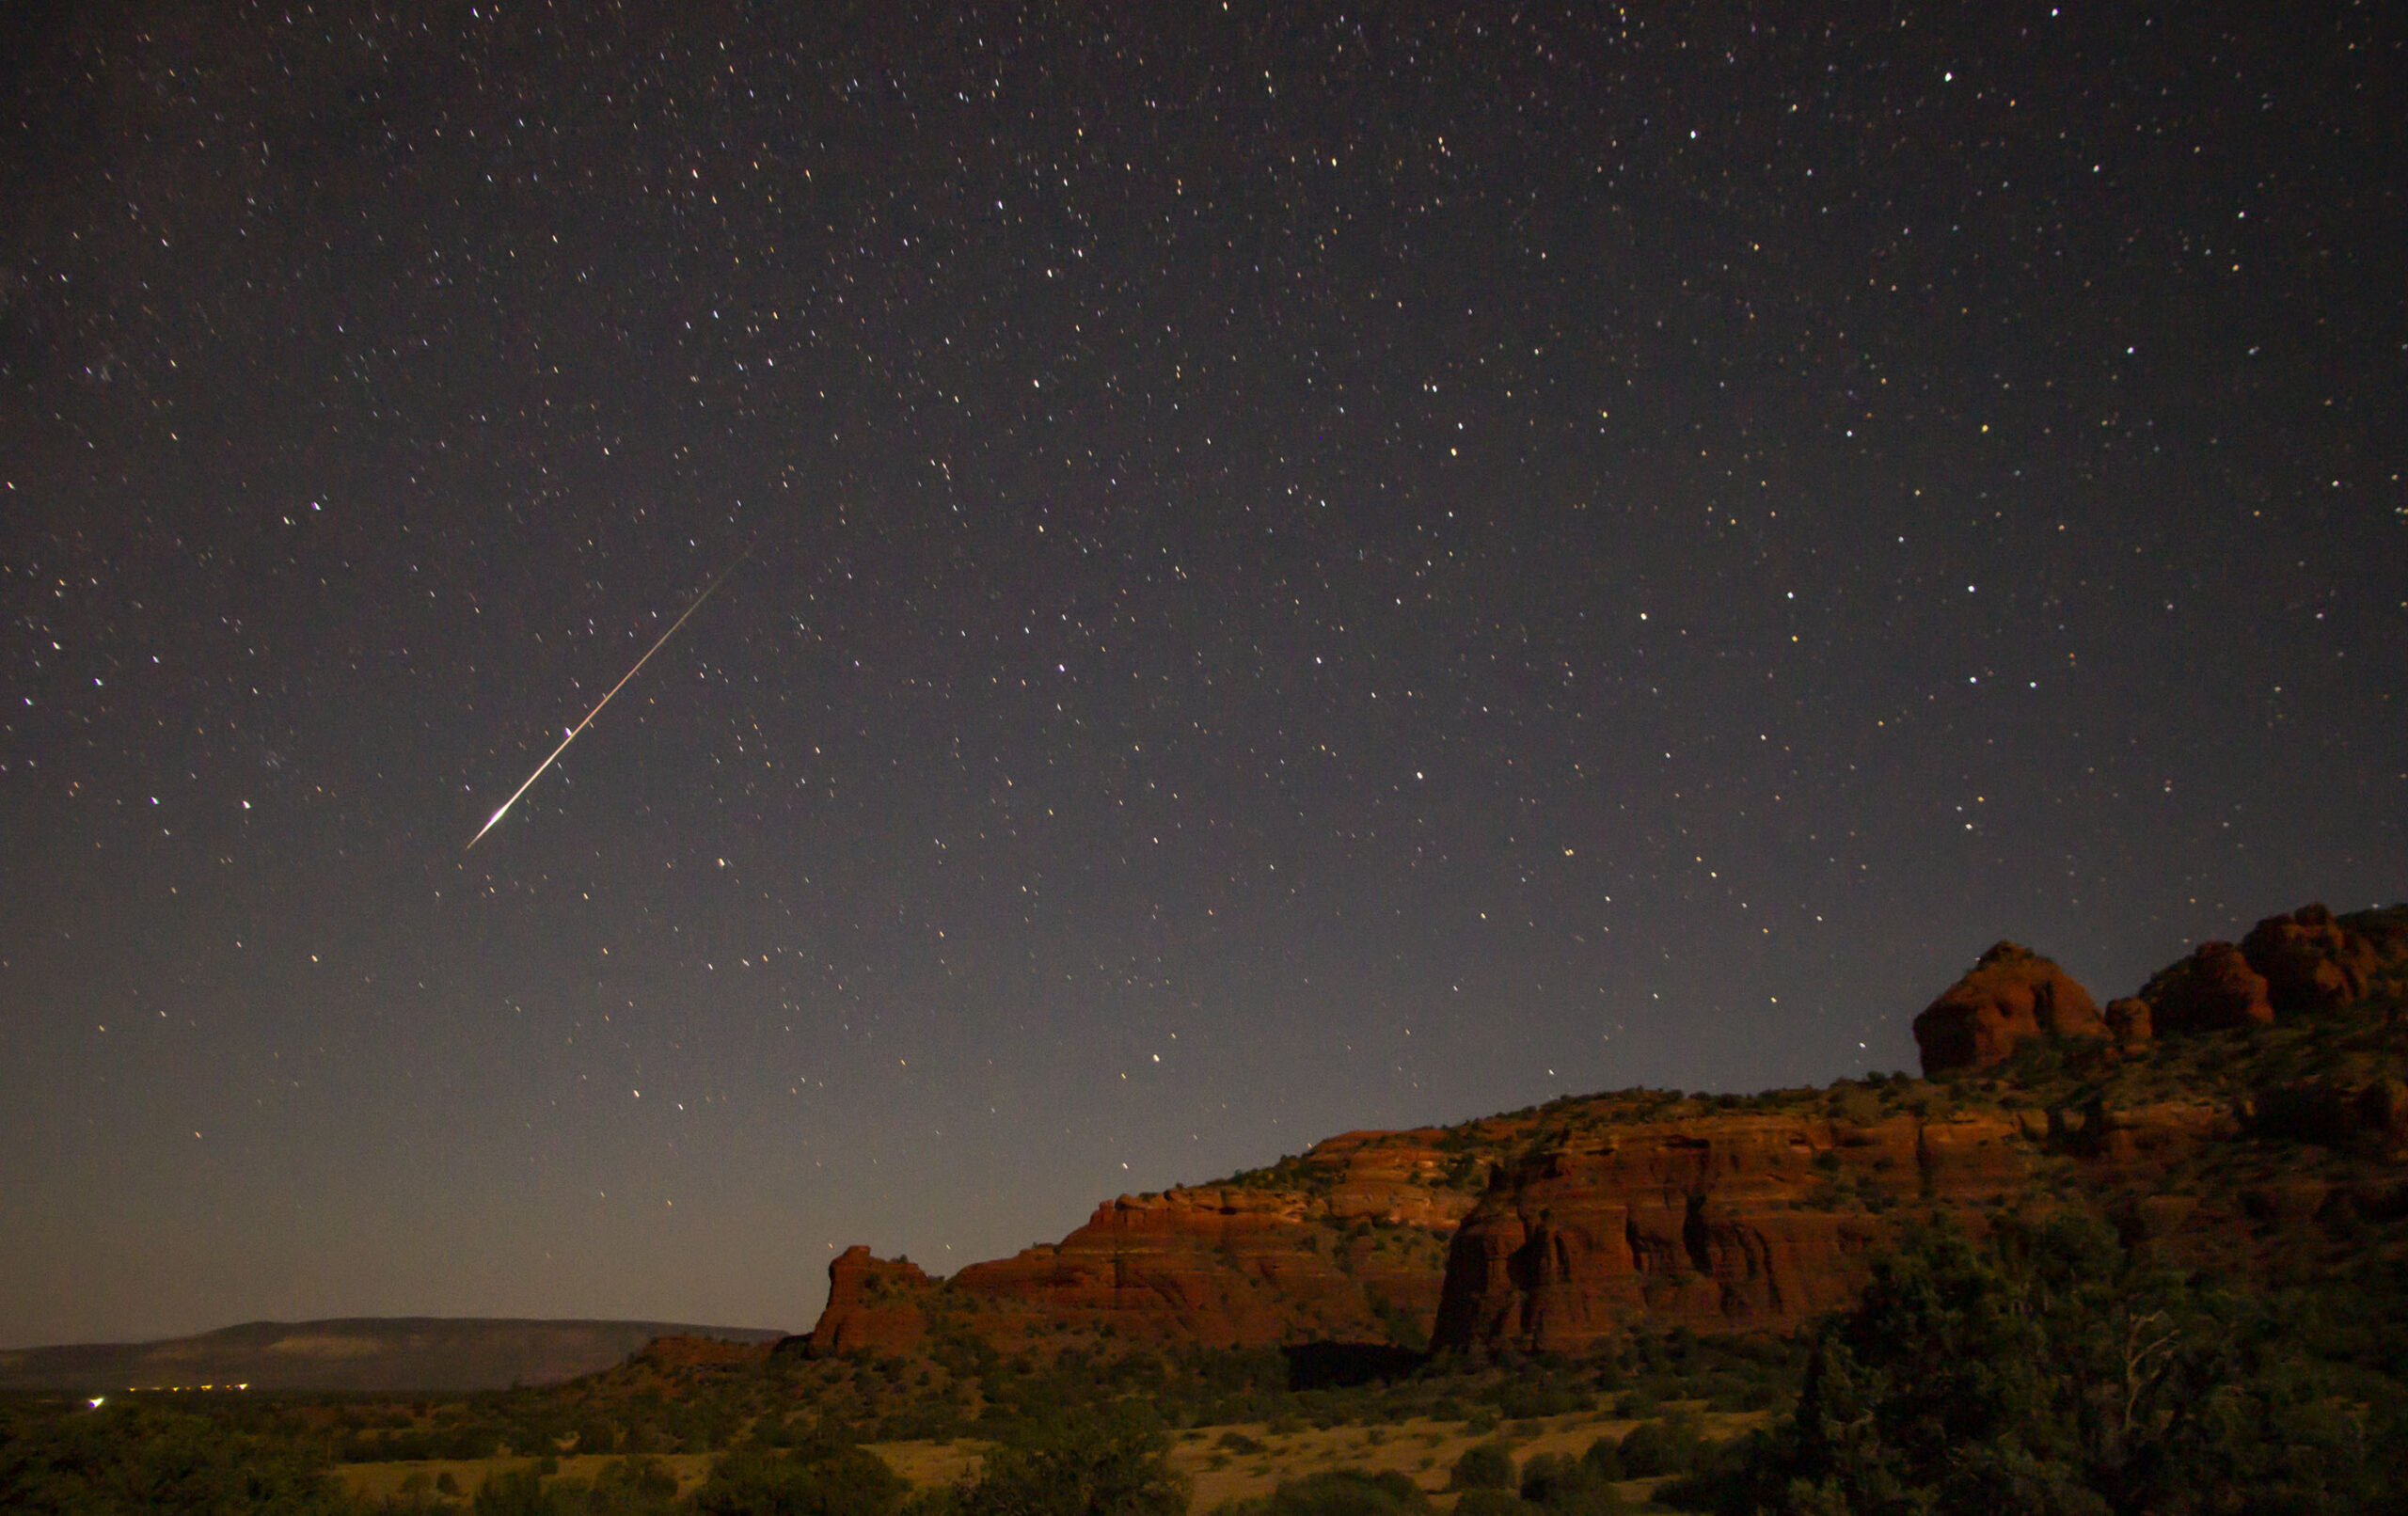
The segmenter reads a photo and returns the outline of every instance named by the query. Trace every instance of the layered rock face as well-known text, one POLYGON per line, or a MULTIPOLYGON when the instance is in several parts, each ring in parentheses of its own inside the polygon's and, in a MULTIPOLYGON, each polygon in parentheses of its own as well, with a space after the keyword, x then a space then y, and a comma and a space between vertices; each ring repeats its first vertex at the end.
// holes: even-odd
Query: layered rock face
POLYGON ((1792 1328, 1853 1298, 1888 1227, 1868 1209, 1839 1208, 1841 1196, 1897 1199, 1932 1194, 1948 1204, 1975 1206, 2022 1183, 2031 1159, 2020 1127, 1997 1117, 1929 1124, 1907 1115, 1868 1125, 1815 1118, 1740 1115, 1632 1126, 1597 1146, 1544 1152, 1501 1172, 1454 1238, 1434 1341, 1447 1347, 1498 1344, 1576 1352, 1642 1322, 1684 1324, 1702 1331, 1792 1328))
POLYGON ((1009 1258, 972 1265, 941 1285, 917 1274, 864 1288, 865 1271, 893 1269, 856 1248, 832 1265, 830 1302, 812 1335, 815 1353, 866 1348, 900 1352, 927 1341, 931 1321, 958 1318, 983 1338, 1002 1346, 1058 1327, 1110 1332, 1116 1338, 1225 1347, 1275 1345, 1314 1340, 1383 1341, 1424 1334, 1438 1306, 1447 1239, 1477 1197, 1453 1180, 1519 1128, 1509 1118, 1452 1131, 1354 1132, 1329 1139, 1259 1183, 1184 1188, 1109 1201, 1060 1243, 1032 1247, 1009 1258))
POLYGON ((906 1259, 883 1260, 873 1257, 867 1246, 849 1247, 829 1265, 830 1297, 817 1325, 811 1334, 810 1350, 815 1356, 872 1349, 901 1352, 923 1345, 927 1334, 922 1300, 936 1286, 919 1267, 906 1259))
MULTIPOLYGON (((1254 1176, 1107 1202, 1068 1238, 939 1280, 854 1248, 832 1265, 830 1303, 810 1340, 811 1352, 911 1351, 961 1333, 1006 1350, 1068 1331, 1131 1343, 1262 1346, 1329 1340, 1577 1350, 1635 1327, 1687 1326, 1698 1331, 1788 1330, 1853 1298, 1901 1217, 1946 1213, 1977 1233, 1995 1206, 2070 1181, 2107 1205, 2134 1236, 2167 1239, 2203 1257, 2326 1203, 2326 1190, 2270 1179, 2249 1202, 2199 1197, 2194 1165, 2203 1146, 2246 1133, 2339 1144, 2363 1156, 2408 1158, 2408 1082, 2361 1074, 2342 1082, 2054 1111, 2002 1099, 2015 1080, 1972 1082, 1990 1093, 1961 1109, 1946 1087, 1844 1084, 1738 1103, 1644 1091, 1588 1098, 1450 1129, 1346 1133, 1254 1176)), ((2099 1067, 2147 1059, 2153 1040, 2298 1015, 2408 986, 2408 907, 2342 917, 2312 906, 2259 923, 2241 944, 2208 943, 2101 1013, 2087 992, 2047 958, 2013 943, 1998 943, 1915 1023, 1929 1071, 1982 1070, 2034 1036, 2082 1039, 2099 1067)), ((2408 1185, 2388 1182, 2368 1192, 2368 1205, 2408 1206, 2408 1185)))
POLYGON ((1057 1319, 1112 1325, 1124 1334, 1188 1340, 1214 1347, 1290 1341, 1300 1325, 1318 1336, 1375 1341, 1385 1336, 1370 1291, 1319 1245, 1318 1229, 1307 1225, 1300 1197, 1226 1189, 1179 1190, 1147 1201, 1125 1196, 1098 1208, 1088 1223, 1054 1246, 1031 1248, 1012 1258, 968 1267, 954 1280, 955 1288, 974 1296, 1024 1303, 1057 1319))
POLYGON ((1542 1151, 1499 1173, 1453 1240, 1433 1346, 1579 1352, 1637 1328, 1687 1327, 1698 1332, 1789 1331, 1854 1299, 1900 1218, 1947 1215, 1977 1236, 2000 1203, 2030 1194, 2037 1166, 2050 1158, 2072 1161, 2088 1188, 2137 1183, 2143 1189, 2206 1142, 2240 1134, 2237 1114, 2213 1101, 2171 1101, 2126 1109, 1990 1111, 1932 1116, 1900 1113, 1870 1123, 1806 1116, 1711 1116, 1627 1128, 1598 1146, 1542 1151))
POLYGON ((2110 1031, 2090 993, 2053 962, 2019 944, 2002 940, 1981 955, 1975 966, 1916 1018, 1913 1027, 1925 1074, 1987 1067, 2007 1060, 2019 1041, 2040 1035, 2104 1037, 2110 1031))

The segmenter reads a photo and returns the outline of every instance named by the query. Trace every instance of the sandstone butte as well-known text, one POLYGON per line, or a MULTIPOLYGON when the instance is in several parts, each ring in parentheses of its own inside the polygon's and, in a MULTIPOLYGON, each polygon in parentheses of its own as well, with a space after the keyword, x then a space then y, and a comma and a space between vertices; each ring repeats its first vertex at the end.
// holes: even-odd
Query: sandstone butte
MULTIPOLYGON (((1744 1098, 1641 1091, 1574 1098, 1457 1127, 1344 1133, 1263 1172, 1107 1202, 1066 1239, 940 1278, 855 1246, 830 1265, 830 1296, 807 1351, 909 1353, 971 1336, 1003 1351, 1061 1335, 1226 1348, 1333 1341, 1576 1351, 1635 1328, 1785 1332, 1851 1299, 1900 1221, 1945 1212, 1977 1232, 1999 1205, 2076 1186, 2110 1207, 2125 1227, 2205 1257, 2244 1250, 2328 1203, 2334 1181, 2269 1171, 2229 1194, 2165 1181, 2206 1149, 2281 1121, 2374 1151, 2377 1176, 2408 1156, 2408 1084, 2388 1074, 2353 1088, 2294 1087, 2238 1098, 2210 1084, 2072 1109, 1996 1099, 2019 1042, 2055 1037, 2110 1059, 2146 1059, 2155 1040, 2297 1017, 2408 988, 2408 906, 2340 918, 2313 905, 2260 923, 2240 944, 2208 943, 2105 1011, 2053 962, 2013 943, 1999 943, 1916 1021, 1928 1075, 1950 1075, 1945 1085, 1851 1083, 1744 1098)), ((2408 1205, 2408 1183, 2385 1178, 2383 1204, 2408 1205)))

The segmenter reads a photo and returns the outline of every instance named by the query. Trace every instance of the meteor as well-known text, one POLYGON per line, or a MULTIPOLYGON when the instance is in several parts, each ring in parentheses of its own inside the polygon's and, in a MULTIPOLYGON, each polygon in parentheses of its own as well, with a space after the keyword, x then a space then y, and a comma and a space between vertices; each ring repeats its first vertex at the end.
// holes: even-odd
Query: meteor
POLYGON ((515 792, 501 804, 463 850, 468 850, 499 823, 509 810, 595 718, 610 702, 642 669, 644 665, 691 617, 751 554, 752 545, 749 543, 743 553, 701 592, 670 627, 656 640, 617 683, 613 685, 515 792))

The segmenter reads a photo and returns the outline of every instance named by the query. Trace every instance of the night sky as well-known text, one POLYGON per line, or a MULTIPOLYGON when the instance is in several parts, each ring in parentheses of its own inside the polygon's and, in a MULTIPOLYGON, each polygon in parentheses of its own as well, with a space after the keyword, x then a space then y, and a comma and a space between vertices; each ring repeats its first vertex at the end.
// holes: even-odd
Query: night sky
POLYGON ((2408 895, 2408 27, 2391 6, 1848 8, 1845 25, 1797 24, 1793 8, 1051 7, 155 4, 12 7, 0 70, 0 1345, 132 1337, 328 1314, 606 1316, 807 1328, 835 1250, 857 1240, 942 1271, 1064 1234, 1110 1195, 1217 1177, 1352 1128, 1453 1121, 1604 1087, 1749 1090, 1914 1066, 1912 1016, 1999 937, 2053 955, 2104 1000, 2202 940, 2312 899, 2351 909, 2408 895), (472 851, 476 829, 697 596, 725 582, 472 851))

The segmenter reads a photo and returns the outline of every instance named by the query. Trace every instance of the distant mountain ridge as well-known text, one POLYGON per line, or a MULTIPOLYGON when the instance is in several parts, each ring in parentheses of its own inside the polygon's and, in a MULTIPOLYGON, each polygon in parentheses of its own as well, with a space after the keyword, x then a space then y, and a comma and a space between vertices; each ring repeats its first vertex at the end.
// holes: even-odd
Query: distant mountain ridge
POLYGON ((748 1344, 772 1343, 784 1334, 777 1330, 622 1320, 420 1318, 349 1318, 293 1322, 256 1321, 183 1337, 139 1343, 67 1345, 0 1350, 0 1391, 97 1394, 139 1390, 354 1391, 389 1393, 484 1390, 566 1381, 617 1366, 658 1337, 715 1338, 748 1344))

